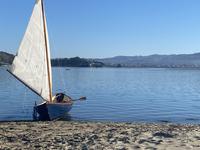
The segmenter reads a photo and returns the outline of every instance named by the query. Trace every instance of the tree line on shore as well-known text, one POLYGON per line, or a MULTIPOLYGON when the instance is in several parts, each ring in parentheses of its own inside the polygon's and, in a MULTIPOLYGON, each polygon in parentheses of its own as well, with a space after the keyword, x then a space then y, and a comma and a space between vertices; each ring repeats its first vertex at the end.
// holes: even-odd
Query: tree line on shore
POLYGON ((91 60, 78 57, 74 57, 72 58, 60 58, 52 59, 51 62, 52 66, 57 67, 103 67, 104 65, 103 63, 95 61, 96 60, 91 60))
MULTIPOLYGON (((72 58, 59 58, 51 59, 51 63, 53 67, 103 67, 104 65, 103 63, 90 59, 86 59, 78 57, 74 57, 72 58)), ((15 55, 11 54, 4 52, 0 51, 0 65, 8 65, 12 64, 13 58, 14 60, 14 56, 15 55)))

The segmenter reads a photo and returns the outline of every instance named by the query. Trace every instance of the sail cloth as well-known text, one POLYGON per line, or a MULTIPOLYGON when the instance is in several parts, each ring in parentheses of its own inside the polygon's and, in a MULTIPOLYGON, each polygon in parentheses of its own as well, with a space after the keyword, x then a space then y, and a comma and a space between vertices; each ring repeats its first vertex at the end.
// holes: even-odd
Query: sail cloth
POLYGON ((29 22, 28 26, 22 41, 19 48, 18 52, 15 58, 11 67, 10 72, 20 80, 28 87, 39 95, 45 100, 46 100, 50 101, 50 95, 52 91, 51 83, 52 83, 51 67, 49 45, 48 35, 47 31, 46 22, 46 16, 43 22, 43 16, 42 5, 41 0, 36 0, 32 15, 29 22), (45 35, 47 40, 47 53, 46 53, 45 35), (48 72, 47 65, 47 61, 49 62, 49 74, 48 72), (46 29, 46 36, 44 31, 44 26, 46 29), (47 55, 49 59, 47 60, 47 55))

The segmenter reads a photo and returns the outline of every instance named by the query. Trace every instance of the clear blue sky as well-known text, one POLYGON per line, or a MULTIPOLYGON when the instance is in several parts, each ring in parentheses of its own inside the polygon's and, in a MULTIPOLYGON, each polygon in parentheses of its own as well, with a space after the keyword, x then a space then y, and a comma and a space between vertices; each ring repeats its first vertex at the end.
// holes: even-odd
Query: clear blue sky
MULTIPOLYGON (((107 57, 121 55, 126 55, 130 56, 135 55, 166 54, 170 54, 191 53, 200 52, 200 0, 45 0, 45 4, 48 24, 52 57, 71 57, 75 56, 86 57, 107 57)), ((0 5, 0 50, 4 50, 15 54, 25 31, 35 0, 3 0, 0 5)))

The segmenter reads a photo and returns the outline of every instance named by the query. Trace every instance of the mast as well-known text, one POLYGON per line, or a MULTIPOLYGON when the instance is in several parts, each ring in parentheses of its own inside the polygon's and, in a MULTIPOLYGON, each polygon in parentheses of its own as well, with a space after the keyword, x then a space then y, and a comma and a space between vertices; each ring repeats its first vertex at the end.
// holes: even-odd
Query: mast
POLYGON ((47 68, 48 81, 49 89, 49 98, 51 103, 52 101, 52 85, 50 77, 50 65, 49 60, 50 59, 49 56, 48 52, 49 54, 47 43, 47 38, 46 23, 45 18, 44 7, 43 0, 41 0, 42 11, 43 21, 44 31, 45 45, 46 54, 47 68))

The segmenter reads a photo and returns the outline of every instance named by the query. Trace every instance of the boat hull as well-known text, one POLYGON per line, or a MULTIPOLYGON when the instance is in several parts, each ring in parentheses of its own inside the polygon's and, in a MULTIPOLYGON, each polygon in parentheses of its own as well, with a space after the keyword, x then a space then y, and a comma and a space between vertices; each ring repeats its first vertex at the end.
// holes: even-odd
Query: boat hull
POLYGON ((49 120, 62 119, 66 117, 68 113, 72 108, 73 103, 45 103, 47 102, 40 104, 35 106, 34 108, 34 112, 35 112, 33 115, 35 119, 33 120, 38 120, 45 121, 49 120), (39 116, 36 115, 38 114, 39 116))
POLYGON ((66 117, 68 113, 72 108, 72 104, 60 103, 56 103, 54 104, 47 104, 47 107, 50 120, 58 119, 62 119, 66 117))

